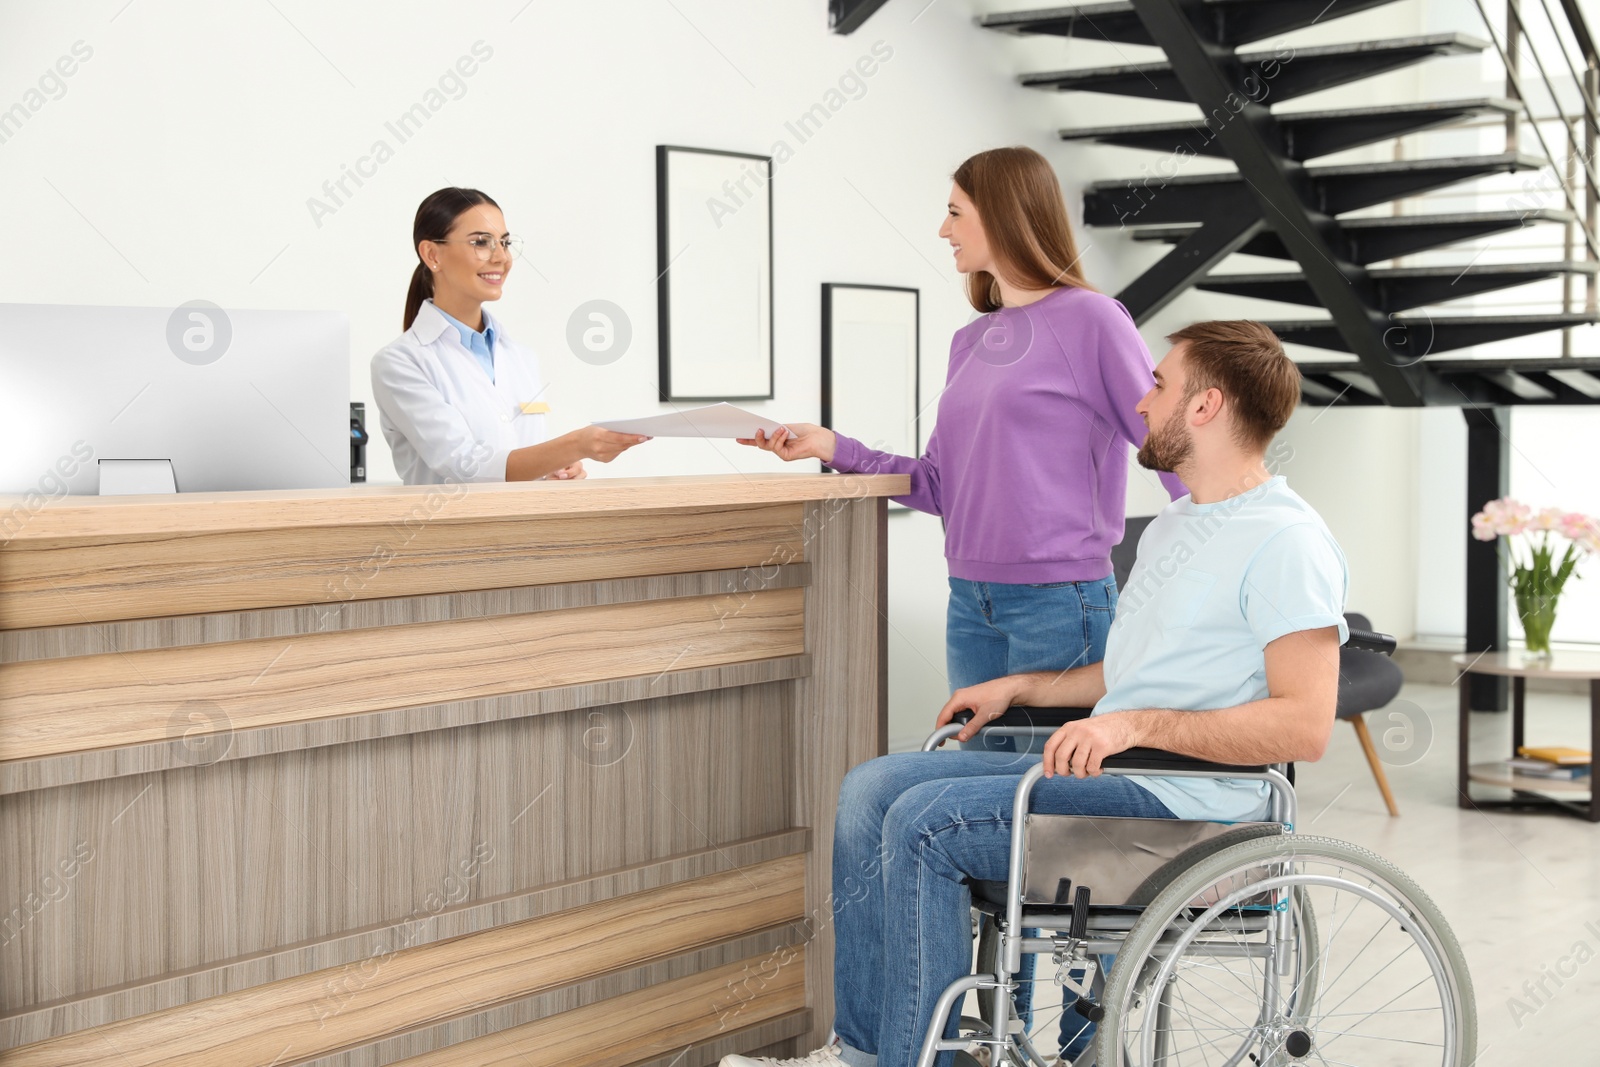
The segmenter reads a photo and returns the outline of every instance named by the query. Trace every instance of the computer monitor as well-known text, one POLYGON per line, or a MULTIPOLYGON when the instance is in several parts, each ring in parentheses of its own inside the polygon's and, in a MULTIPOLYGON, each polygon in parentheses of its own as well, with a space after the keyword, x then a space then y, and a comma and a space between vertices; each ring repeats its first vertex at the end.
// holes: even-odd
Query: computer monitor
POLYGON ((169 464, 176 491, 330 488, 349 485, 349 320, 343 312, 222 309, 201 300, 176 308, 0 304, 0 494, 93 494, 112 491, 110 472, 169 464))

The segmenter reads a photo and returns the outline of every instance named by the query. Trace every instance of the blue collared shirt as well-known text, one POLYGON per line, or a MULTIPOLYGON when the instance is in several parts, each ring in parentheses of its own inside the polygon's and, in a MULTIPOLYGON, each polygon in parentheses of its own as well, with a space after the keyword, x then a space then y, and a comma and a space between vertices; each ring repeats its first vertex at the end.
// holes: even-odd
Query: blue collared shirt
POLYGON ((483 368, 491 381, 495 380, 493 349, 495 340, 495 327, 488 315, 484 315, 485 327, 483 331, 474 331, 468 326, 439 308, 435 303, 435 307, 443 317, 457 329, 463 344, 472 354, 483 368))

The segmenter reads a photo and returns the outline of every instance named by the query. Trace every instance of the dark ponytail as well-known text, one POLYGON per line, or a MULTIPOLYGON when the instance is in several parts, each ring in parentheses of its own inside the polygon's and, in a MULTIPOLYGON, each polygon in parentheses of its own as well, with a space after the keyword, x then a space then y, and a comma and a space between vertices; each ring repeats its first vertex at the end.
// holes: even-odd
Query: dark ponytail
MULTIPOLYGON (((485 203, 498 209, 498 204, 486 194, 476 189, 448 187, 430 194, 421 202, 414 219, 412 245, 415 252, 422 241, 444 241, 463 211, 485 203)), ((420 251, 416 251, 420 262, 413 273, 407 293, 403 325, 403 330, 410 330, 423 301, 433 295, 432 273, 421 259, 420 251)))

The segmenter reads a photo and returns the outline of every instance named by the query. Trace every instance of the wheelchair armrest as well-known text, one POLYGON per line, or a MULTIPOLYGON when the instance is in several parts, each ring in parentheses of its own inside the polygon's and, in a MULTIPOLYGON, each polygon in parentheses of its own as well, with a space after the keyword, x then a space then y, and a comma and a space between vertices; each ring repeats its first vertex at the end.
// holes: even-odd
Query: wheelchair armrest
MULTIPOLYGON (((1158 749, 1140 747, 1127 750, 1102 761, 1104 767, 1130 770, 1167 771, 1194 771, 1224 773, 1261 773, 1269 769, 1269 765, 1245 765, 1216 763, 1158 749)), ((1044 708, 1016 706, 981 727, 979 733, 995 727, 1030 729, 1039 733, 1052 732, 1065 723, 1088 718, 1093 710, 1088 708, 1044 708)), ((951 717, 954 723, 965 725, 974 717, 970 710, 964 710, 951 717)))
POLYGON ((1342 647, 1370 651, 1391 657, 1398 647, 1396 638, 1388 634, 1351 628, 1348 631, 1348 638, 1342 647))
POLYGON ((1216 763, 1158 749, 1136 747, 1106 758, 1102 762, 1103 767, 1159 771, 1191 771, 1239 773, 1262 773, 1269 769, 1269 765, 1241 765, 1216 763))
MULTIPOLYGON (((1031 728, 1040 732, 1052 732, 1067 722, 1088 718, 1092 712, 1092 708, 1044 708, 1021 706, 1013 706, 1001 715, 980 727, 979 733, 998 727, 1021 729, 1031 728)), ((951 720, 964 726, 971 721, 974 713, 970 710, 964 710, 954 714, 951 720)))

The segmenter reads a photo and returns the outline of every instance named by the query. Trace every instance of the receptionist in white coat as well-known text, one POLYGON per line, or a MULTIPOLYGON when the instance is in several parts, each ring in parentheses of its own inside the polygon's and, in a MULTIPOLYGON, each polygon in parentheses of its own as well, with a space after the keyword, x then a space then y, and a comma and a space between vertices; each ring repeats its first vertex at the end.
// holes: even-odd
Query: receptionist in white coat
POLYGON ((420 261, 412 276, 404 317, 405 332, 373 356, 370 372, 382 430, 391 448, 398 473, 407 485, 584 478, 584 459, 606 462, 648 438, 589 426, 546 441, 545 413, 549 410, 534 353, 515 342, 483 305, 499 299, 520 241, 508 233, 499 205, 479 190, 450 187, 431 194, 421 204, 414 220, 413 243, 420 261))

